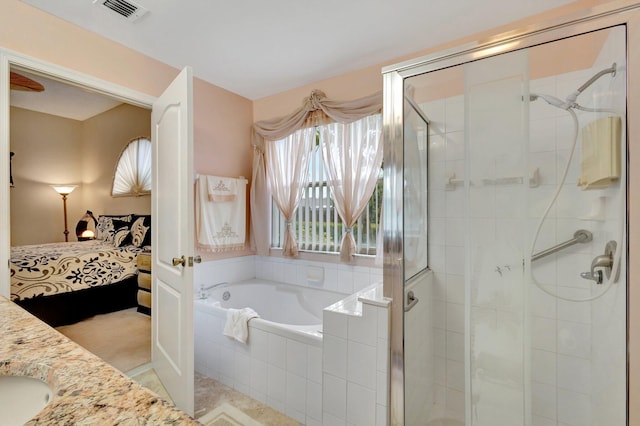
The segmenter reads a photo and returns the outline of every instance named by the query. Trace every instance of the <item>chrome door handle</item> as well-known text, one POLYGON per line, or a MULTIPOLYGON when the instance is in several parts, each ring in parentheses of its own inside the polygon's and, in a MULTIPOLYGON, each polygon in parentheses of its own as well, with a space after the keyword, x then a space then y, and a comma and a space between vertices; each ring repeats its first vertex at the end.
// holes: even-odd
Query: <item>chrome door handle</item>
POLYGON ((404 311, 407 312, 410 310, 418 303, 419 299, 414 295, 413 291, 409 291, 407 294, 406 299, 407 304, 404 308, 404 311))
POLYGON ((173 266, 176 266, 181 265, 184 267, 186 264, 186 260, 184 256, 179 257, 181 258, 173 258, 172 261, 173 266))

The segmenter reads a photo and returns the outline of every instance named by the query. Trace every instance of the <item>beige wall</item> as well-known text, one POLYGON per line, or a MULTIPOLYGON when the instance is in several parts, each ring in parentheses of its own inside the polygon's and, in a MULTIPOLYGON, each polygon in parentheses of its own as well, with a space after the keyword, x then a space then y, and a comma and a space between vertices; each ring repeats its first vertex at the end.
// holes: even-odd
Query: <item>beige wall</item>
MULTIPOLYGON (((11 245, 20 245, 64 241, 64 224, 62 198, 48 184, 62 184, 77 183, 81 182, 82 140, 82 122, 18 108, 10 108, 11 124, 10 129, 11 151, 15 153, 12 164, 15 187, 10 190, 11 212, 11 245)), ((78 212, 81 208, 81 190, 77 189, 67 198, 68 218, 79 218, 78 212)))
POLYGON ((111 187, 116 164, 122 151, 132 139, 140 137, 150 138, 150 110, 123 104, 110 110, 82 122, 82 166, 81 170, 82 180, 82 198, 83 210, 91 210, 96 217, 100 214, 126 214, 130 213, 151 214, 151 196, 131 197, 111 197, 111 187))
MULTIPOLYGON (((18 0, 4 0, 0 17, 0 47, 27 55, 157 97, 177 74, 179 70, 41 11, 18 0)), ((251 157, 249 138, 249 131, 252 121, 252 101, 198 79, 194 80, 194 163, 196 172, 235 176, 243 175, 249 178, 251 157)), ((232 255, 249 254, 247 250, 232 255)), ((214 255, 203 254, 206 259, 214 255)))
POLYGON ((67 198, 69 241, 75 241, 75 225, 86 210, 91 210, 95 215, 129 213, 150 214, 150 196, 113 198, 110 194, 115 165, 121 152, 131 139, 142 136, 150 138, 150 110, 123 104, 82 122, 18 108, 11 108, 11 150, 16 154, 14 158, 14 178, 15 186, 11 191, 11 245, 22 245, 64 241, 64 221, 61 197, 50 188, 49 184, 75 184, 79 185, 67 198))

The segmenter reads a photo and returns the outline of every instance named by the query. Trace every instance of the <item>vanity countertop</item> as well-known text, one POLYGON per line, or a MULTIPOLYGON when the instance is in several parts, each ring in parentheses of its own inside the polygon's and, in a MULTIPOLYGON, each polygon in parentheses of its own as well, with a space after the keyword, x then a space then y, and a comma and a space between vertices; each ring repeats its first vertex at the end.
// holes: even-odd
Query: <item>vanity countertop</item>
POLYGON ((116 425, 178 425, 200 424, 188 415, 95 356, 5 298, 0 296, 0 375, 23 375, 40 378, 49 384, 54 395, 49 404, 35 417, 26 425, 116 425))

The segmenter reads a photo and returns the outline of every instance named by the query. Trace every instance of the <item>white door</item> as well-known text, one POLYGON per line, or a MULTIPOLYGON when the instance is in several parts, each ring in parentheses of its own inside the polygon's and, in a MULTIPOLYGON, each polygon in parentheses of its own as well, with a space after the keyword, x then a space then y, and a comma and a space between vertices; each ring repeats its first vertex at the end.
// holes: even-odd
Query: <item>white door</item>
POLYGON ((153 105, 152 114, 153 171, 152 202, 153 284, 152 293, 153 318, 152 327, 152 365, 177 407, 193 416, 194 409, 193 266, 194 239, 193 158, 192 72, 190 67, 186 67, 177 77, 153 105))

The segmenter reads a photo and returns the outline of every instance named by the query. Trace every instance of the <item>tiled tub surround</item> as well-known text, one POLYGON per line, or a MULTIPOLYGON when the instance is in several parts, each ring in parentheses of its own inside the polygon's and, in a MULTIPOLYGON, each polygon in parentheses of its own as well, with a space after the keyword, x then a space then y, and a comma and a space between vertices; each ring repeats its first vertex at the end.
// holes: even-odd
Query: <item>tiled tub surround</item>
POLYGON ((323 355, 323 390, 322 395, 323 417, 323 426, 386 426, 388 422, 388 406, 389 384, 388 380, 389 350, 389 300, 382 297, 382 284, 380 283, 348 297, 324 310, 323 355))
MULTIPOLYGON (((195 321, 196 371, 220 381, 244 393, 277 409, 307 425, 314 426, 323 424, 323 357, 322 334, 287 334, 269 333, 259 328, 249 330, 249 346, 234 341, 222 335, 225 318, 214 315, 210 307, 196 303, 195 321)), ((233 282, 259 278, 304 287, 341 293, 345 298, 382 281, 382 269, 378 267, 355 266, 332 263, 272 257, 248 256, 237 258, 206 262, 195 266, 195 294, 202 284, 206 286, 221 282, 233 282)), ((337 324, 344 324, 344 333, 347 333, 348 316, 351 316, 353 345, 359 343, 354 326, 363 324, 362 305, 357 303, 357 296, 353 296, 355 309, 350 313, 334 313, 342 318, 337 324)), ((383 368, 376 362, 369 373, 377 384, 383 377, 386 382, 386 360, 383 368)), ((346 413, 329 409, 325 425, 336 419, 337 425, 346 424, 346 413)), ((372 411, 386 409, 386 395, 378 394, 374 392, 372 411)), ((371 327, 377 330, 379 320, 377 316, 365 315, 366 321, 372 322, 371 327)), ((350 405, 352 413, 359 409, 358 400, 352 396, 350 405)), ((345 338, 333 322, 333 336, 345 338)), ((331 386, 339 382, 341 377, 333 375, 330 379, 331 386)), ((376 348, 377 359, 377 333, 375 342, 366 340, 370 346, 376 348)), ((357 389, 358 383, 351 380, 351 392, 357 389)), ((386 415, 374 413, 378 419, 386 419, 386 415)), ((328 347, 329 352, 342 349, 328 347)), ((387 345, 388 336, 381 340, 387 345)), ((344 376, 345 390, 346 396, 346 376, 344 376)))
POLYGON ((253 279, 218 288, 212 291, 208 300, 195 300, 195 324, 196 370, 264 403, 307 425, 320 424, 322 397, 322 309, 345 296, 338 293, 257 279, 253 279), (246 345, 223 335, 227 314, 225 307, 239 307, 250 306, 262 316, 249 321, 249 338, 246 345), (222 295, 227 290, 231 296, 228 301, 222 300, 222 295))
POLYGON ((178 424, 182 425, 199 424, 186 414, 145 388, 129 379, 122 373, 71 341, 5 298, 0 297, 0 375, 22 375, 40 378, 49 384, 53 391, 54 396, 48 405, 26 424, 84 424, 88 425, 111 424, 178 424))

